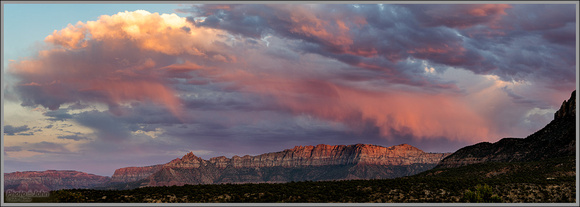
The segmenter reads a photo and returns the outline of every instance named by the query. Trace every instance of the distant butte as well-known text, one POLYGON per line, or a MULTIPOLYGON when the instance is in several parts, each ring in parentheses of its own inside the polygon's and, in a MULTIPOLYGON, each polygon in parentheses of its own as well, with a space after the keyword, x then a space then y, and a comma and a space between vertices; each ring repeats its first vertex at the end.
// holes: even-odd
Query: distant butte
POLYGON ((7 173, 4 174, 4 189, 7 190, 9 189, 17 191, 46 191, 63 189, 82 188, 92 188, 109 182, 110 178, 105 176, 100 176, 83 172, 68 170, 49 170, 45 171, 31 171, 7 173))

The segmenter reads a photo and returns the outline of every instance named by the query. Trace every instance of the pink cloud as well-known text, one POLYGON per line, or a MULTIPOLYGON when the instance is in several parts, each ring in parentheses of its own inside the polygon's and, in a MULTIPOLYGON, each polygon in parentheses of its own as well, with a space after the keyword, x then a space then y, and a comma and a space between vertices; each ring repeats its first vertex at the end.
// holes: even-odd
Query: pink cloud
POLYGON ((219 52, 210 44, 216 39, 218 31, 210 29, 202 29, 196 28, 184 19, 174 14, 165 14, 151 13, 142 10, 138 10, 133 12, 122 12, 111 16, 103 15, 97 21, 79 22, 74 26, 70 25, 66 28, 60 31, 56 31, 45 39, 46 42, 74 49, 88 46, 89 42, 100 41, 108 43, 107 46, 115 48, 123 47, 129 41, 141 49, 153 51, 171 55, 187 54, 201 56, 207 56, 206 52, 219 52), (87 40, 85 37, 91 37, 87 40))
POLYGON ((108 80, 95 80, 89 82, 87 85, 88 87, 84 89, 80 89, 79 92, 93 92, 104 96, 104 98, 112 104, 121 103, 128 100, 141 101, 152 101, 163 105, 168 108, 171 113, 177 117, 182 117, 182 109, 180 100, 175 96, 175 92, 164 84, 147 81, 130 81, 122 80, 124 81, 108 80))
POLYGON ((53 110, 58 109, 61 104, 79 101, 98 102, 108 104, 114 112, 120 114, 120 111, 115 111, 115 106, 134 101, 148 101, 162 105, 177 117, 183 118, 182 103, 166 78, 186 77, 188 72, 203 67, 186 60, 186 68, 166 65, 175 61, 176 56, 196 57, 221 62, 236 62, 235 56, 226 53, 227 45, 213 43, 224 38, 219 30, 198 28, 177 15, 160 14, 139 10, 134 12, 122 12, 111 16, 103 15, 97 21, 81 22, 71 25, 46 37, 45 41, 50 49, 40 51, 38 57, 11 62, 9 72, 22 80, 19 86, 24 104, 33 106, 39 104, 53 110))
POLYGON ((350 87, 319 79, 283 77, 272 74, 254 74, 239 70, 219 76, 225 80, 235 82, 242 86, 240 90, 275 97, 277 104, 297 115, 304 114, 309 114, 324 120, 334 121, 347 124, 352 130, 357 131, 363 128, 363 123, 372 123, 379 128, 382 136, 386 138, 390 138, 395 135, 408 135, 421 139, 432 139, 445 137, 451 140, 476 141, 493 139, 497 136, 492 129, 492 124, 486 120, 460 96, 445 94, 436 94, 390 89, 379 91, 350 87))
POLYGON ((474 7, 469 9, 467 13, 473 16, 476 16, 481 17, 493 15, 506 15, 505 9, 510 8, 511 8, 511 5, 503 4, 486 4, 484 5, 478 5, 474 7))
POLYGON ((307 37, 315 38, 323 42, 324 44, 331 45, 337 48, 344 50, 348 49, 353 43, 352 37, 348 33, 350 29, 346 23, 338 17, 321 18, 316 15, 317 14, 306 7, 302 6, 286 6, 279 5, 273 6, 277 11, 283 13, 278 15, 285 15, 290 24, 288 30, 292 33, 298 34, 307 37))

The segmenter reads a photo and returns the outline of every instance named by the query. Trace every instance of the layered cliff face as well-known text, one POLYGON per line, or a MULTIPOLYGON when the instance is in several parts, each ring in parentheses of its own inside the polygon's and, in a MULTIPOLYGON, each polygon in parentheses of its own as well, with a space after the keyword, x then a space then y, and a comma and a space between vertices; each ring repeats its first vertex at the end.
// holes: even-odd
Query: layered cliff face
POLYGON ((197 168, 201 166, 210 164, 222 169, 230 166, 236 168, 277 167, 288 167, 311 166, 361 164, 388 165, 432 164, 436 163, 448 154, 442 153, 426 153, 410 145, 406 144, 399 145, 386 148, 381 146, 357 144, 358 145, 339 145, 335 146, 322 144, 315 146, 299 146, 280 152, 268 153, 256 156, 251 156, 247 155, 242 157, 235 156, 230 159, 222 156, 212 158, 208 161, 202 159, 190 153, 180 159, 176 159, 164 165, 168 167, 197 168))
MULTIPOLYGON (((405 144, 389 147, 359 144, 355 145, 339 145, 335 146, 322 144, 315 146, 299 146, 284 151, 264 154, 256 156, 235 156, 230 159, 223 156, 204 160, 191 153, 161 166, 159 170, 139 182, 139 186, 151 186, 196 184, 282 182, 306 180, 374 179, 391 178, 415 174, 432 168, 449 153, 426 153, 410 145, 405 144)), ((146 169, 117 170, 113 178, 122 178, 131 177, 133 181, 140 176, 129 176, 122 174, 129 172, 150 172, 154 169, 150 167, 146 169)))
POLYGON ((435 168, 447 168, 458 167, 476 163, 493 162, 515 162, 534 161, 558 157, 572 156, 576 156, 576 91, 574 91, 569 99, 563 103, 559 110, 554 115, 555 119, 543 128, 524 139, 520 138, 505 138, 493 144, 488 142, 480 143, 460 149, 451 155, 441 161, 441 163, 435 168))
POLYGON ((62 171, 52 170, 45 171, 31 171, 7 173, 4 174, 4 190, 27 191, 46 191, 62 189, 83 188, 91 188, 105 183, 109 181, 109 177, 95 175, 82 172, 67 170, 62 171))
POLYGON ((160 170, 163 166, 164 165, 152 165, 154 166, 136 167, 128 167, 122 168, 115 170, 114 174, 111 179, 111 182, 132 182, 143 179, 147 177, 160 170))

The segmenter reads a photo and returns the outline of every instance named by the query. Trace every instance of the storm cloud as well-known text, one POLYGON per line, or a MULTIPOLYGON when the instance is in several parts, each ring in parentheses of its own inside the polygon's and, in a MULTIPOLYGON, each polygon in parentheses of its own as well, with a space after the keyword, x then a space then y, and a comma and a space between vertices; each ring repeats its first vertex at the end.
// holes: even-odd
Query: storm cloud
POLYGON ((16 135, 14 134, 24 132, 29 130, 31 129, 27 126, 29 125, 17 126, 17 127, 10 125, 4 125, 4 134, 9 135, 16 135))

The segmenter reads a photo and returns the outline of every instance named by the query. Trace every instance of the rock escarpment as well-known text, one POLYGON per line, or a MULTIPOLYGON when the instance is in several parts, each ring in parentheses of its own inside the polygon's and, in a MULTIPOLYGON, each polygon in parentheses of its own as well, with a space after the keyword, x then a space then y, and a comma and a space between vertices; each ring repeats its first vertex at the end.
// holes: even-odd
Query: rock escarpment
MULTIPOLYGON (((223 156, 205 160, 196 156, 191 152, 182 157, 162 165, 158 171, 137 182, 133 183, 132 187, 145 186, 159 186, 193 184, 236 183, 262 183, 299 181, 306 180, 332 180, 355 179, 376 179, 391 178, 412 175, 432 168, 449 153, 426 153, 410 145, 405 144, 389 147, 359 144, 355 145, 339 145, 335 146, 322 144, 315 146, 299 146, 287 150, 254 156, 247 155, 242 157, 235 156, 230 159, 223 156)), ((151 166, 146 169, 138 170, 117 170, 112 178, 121 178, 132 177, 128 181, 140 177, 123 175, 128 172, 151 172, 151 166)))
POLYGON ((451 155, 442 160, 436 168, 447 168, 458 167, 476 163, 495 162, 516 162, 535 161, 559 157, 572 156, 576 156, 576 91, 573 91, 569 100, 563 102, 559 110, 554 114, 555 119, 543 128, 524 139, 520 138, 505 138, 495 143, 484 142, 462 148, 451 155))
POLYGON ((45 171, 31 171, 7 173, 4 174, 4 190, 27 191, 46 191, 63 189, 82 188, 92 188, 96 186, 101 185, 109 181, 109 177, 95 175, 77 171, 67 170, 58 171, 56 170, 49 170, 45 171))
POLYGON ((114 174, 111 179, 112 184, 113 183, 120 182, 122 183, 127 182, 132 182, 140 180, 145 178, 160 170, 163 166, 164 165, 152 165, 154 166, 136 167, 128 167, 122 168, 115 170, 114 174))
POLYGON ((299 146, 279 152, 269 153, 256 156, 251 156, 247 155, 242 157, 235 156, 230 159, 222 156, 212 158, 208 161, 202 159, 190 153, 180 159, 176 159, 163 166, 170 167, 197 168, 203 165, 211 164, 223 169, 229 166, 236 168, 277 167, 321 166, 330 165, 364 164, 387 165, 431 164, 436 163, 446 155, 442 153, 426 153, 410 145, 406 144, 399 145, 386 148, 381 146, 360 144, 354 145, 336 145, 338 146, 320 144, 316 146, 299 146))

